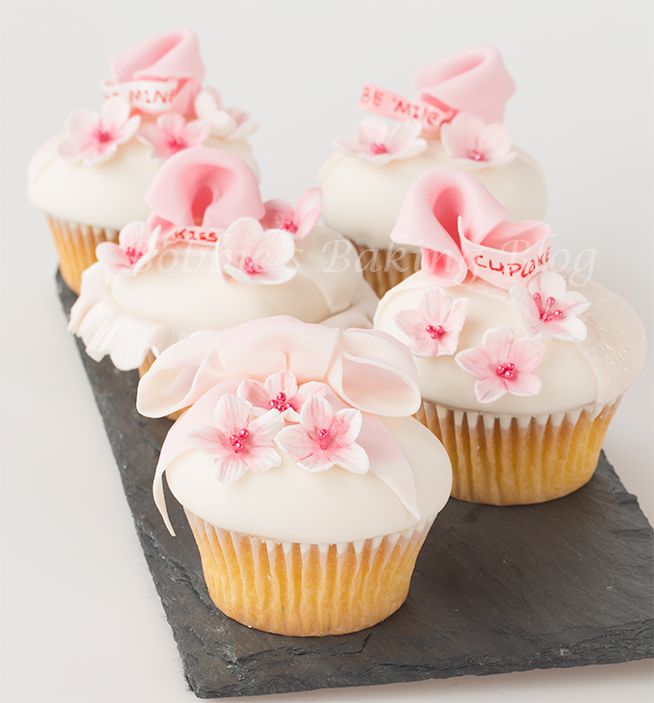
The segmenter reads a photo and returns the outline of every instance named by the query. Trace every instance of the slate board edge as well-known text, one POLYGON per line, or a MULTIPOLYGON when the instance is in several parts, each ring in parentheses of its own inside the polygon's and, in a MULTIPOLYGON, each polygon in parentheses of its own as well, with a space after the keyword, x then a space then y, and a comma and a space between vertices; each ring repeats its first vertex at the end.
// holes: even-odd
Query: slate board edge
MULTIPOLYGON (((178 637, 174 638, 183 663, 186 680, 196 696, 203 699, 296 692, 334 688, 418 681, 430 679, 441 679, 469 675, 489 675, 537 669, 566 668, 585 665, 620 663, 654 657, 654 619, 636 622, 619 629, 622 639, 620 645, 604 647, 600 641, 616 631, 600 628, 596 636, 581 644, 576 643, 576 652, 565 653, 548 650, 541 651, 527 663, 498 657, 476 658, 464 667, 440 660, 432 666, 418 665, 398 665, 391 662, 377 665, 369 674, 369 681, 362 681, 361 676, 348 674, 320 683, 303 680, 275 677, 264 686, 260 679, 249 686, 241 680, 237 687, 222 687, 219 691, 206 687, 190 673, 194 668, 188 660, 191 655, 181 649, 178 637), (594 661, 590 663, 582 659, 585 651, 593 651, 594 661), (625 657, 624 642, 630 642, 633 646, 625 657), (553 665, 552 658, 559 656, 558 662, 553 665)), ((166 618, 174 633, 181 627, 169 617, 166 600, 174 598, 174 590, 194 588, 186 578, 182 567, 176 574, 163 575, 161 571, 162 563, 171 566, 171 559, 163 557, 155 537, 131 509, 127 488, 121 470, 121 479, 146 561, 164 608, 166 618), (163 591, 170 595, 164 600, 163 591)), ((106 431, 104 418, 110 404, 93 380, 95 362, 86 354, 81 340, 76 340, 79 353, 106 431)), ((68 302, 73 296, 57 273, 57 286, 62 305, 67 314, 68 302)), ((238 675, 239 664, 221 658, 221 664, 238 675)), ((122 459, 108 432, 113 455, 120 466, 122 459)), ((626 498, 638 507, 638 500, 620 484, 626 498)), ((364 637, 361 652, 374 632, 373 627, 364 637)), ((136 372, 132 372, 135 386, 138 379, 136 372)), ((316 654, 303 654, 303 656, 319 656, 316 654)), ((335 659, 344 655, 334 654, 335 659)))

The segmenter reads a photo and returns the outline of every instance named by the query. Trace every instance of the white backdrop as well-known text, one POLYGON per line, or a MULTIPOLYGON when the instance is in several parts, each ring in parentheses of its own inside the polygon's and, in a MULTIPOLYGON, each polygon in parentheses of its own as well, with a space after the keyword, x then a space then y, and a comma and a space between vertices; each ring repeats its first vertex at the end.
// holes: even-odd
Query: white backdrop
MULTIPOLYGON (((359 87, 367 80, 401 92, 411 91, 413 72, 424 63, 476 44, 499 46, 519 88, 509 105, 507 123, 515 141, 539 159, 545 170, 550 194, 549 222, 570 250, 597 249, 596 278, 628 298, 646 321, 652 340, 654 133, 652 0, 404 0, 252 1, 2 0, 2 110, 0 123, 2 192, 2 433, 2 620, 0 624, 2 701, 177 702, 194 700, 184 683, 177 653, 138 544, 103 428, 53 289, 55 258, 43 218, 29 207, 24 188, 25 164, 35 147, 61 126, 70 109, 99 105, 98 82, 105 77, 111 54, 154 33, 185 25, 199 32, 209 82, 218 87, 228 103, 248 109, 261 124, 254 140, 265 196, 294 198, 314 180, 335 136, 348 133, 359 116, 355 107, 359 87)), ((451 701, 599 700, 644 701, 654 692, 649 662, 630 664, 284 696, 296 702, 430 701, 439 696, 451 701)), ((652 359, 624 402, 609 433, 605 449, 629 489, 636 493, 650 519, 654 516, 652 359)))

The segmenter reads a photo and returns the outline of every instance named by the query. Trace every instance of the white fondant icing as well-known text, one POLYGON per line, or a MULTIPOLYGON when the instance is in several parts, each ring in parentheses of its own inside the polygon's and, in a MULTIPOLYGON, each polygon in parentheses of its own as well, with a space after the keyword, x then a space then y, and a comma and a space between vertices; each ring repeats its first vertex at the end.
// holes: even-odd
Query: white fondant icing
MULTIPOLYGON (((482 411, 491 415, 533 415, 560 413, 590 405, 610 403, 620 397, 632 382, 643 365, 646 344, 643 325, 631 307, 621 298, 595 282, 591 281, 574 287, 565 273, 569 286, 582 293, 591 303, 589 310, 581 316, 588 328, 588 337, 580 343, 555 340, 545 340, 545 357, 534 372, 543 380, 543 388, 538 395, 526 397, 507 395, 492 403, 479 403, 474 392, 474 378, 456 364, 453 356, 416 358, 422 395, 427 400, 454 408, 482 411)), ((527 335, 522 322, 512 306, 507 291, 492 287, 478 280, 446 289, 449 296, 468 299, 467 317, 460 337, 457 351, 480 345, 484 332, 490 328, 506 325, 512 327, 518 337, 527 335)), ((415 309, 427 288, 432 286, 429 276, 419 271, 388 292, 381 301, 375 316, 375 327, 407 341, 393 320, 396 313, 405 309, 415 309)))
MULTIPOLYGON (((28 167, 28 193, 31 201, 36 208, 50 215, 67 221, 118 230, 132 220, 145 220, 150 213, 143 198, 163 160, 152 158, 150 146, 136 138, 120 146, 114 156, 108 161, 93 165, 88 165, 63 159, 56 152, 64 134, 60 134, 47 141, 34 155, 28 167)), ((257 173, 257 166, 252 156, 249 144, 245 141, 232 141, 210 138, 205 145, 227 150, 240 156, 257 173)))
POLYGON ((515 158, 508 162, 480 168, 475 161, 469 169, 464 161, 449 159, 439 140, 430 140, 426 151, 410 159, 394 161, 381 166, 371 164, 361 159, 336 152, 330 157, 320 171, 319 180, 323 195, 323 216, 326 223, 358 244, 373 248, 389 248, 391 232, 408 188, 422 174, 433 169, 467 170, 487 187, 490 191, 509 211, 510 220, 541 219, 546 211, 546 191, 540 168, 530 156, 518 150, 515 158))
POLYGON ((289 315, 306 322, 323 323, 341 327, 370 327, 377 301, 377 297, 356 268, 356 254, 351 244, 332 231, 319 226, 297 244, 298 273, 287 283, 266 286, 245 284, 223 275, 218 264, 215 248, 196 246, 171 247, 160 252, 147 269, 135 275, 109 271, 97 263, 83 275, 81 295, 71 311, 71 330, 83 339, 91 356, 97 360, 108 354, 118 368, 125 370, 139 367, 148 351, 157 354, 172 343, 197 330, 224 329, 249 320, 281 314, 289 315), (342 258, 331 270, 325 249, 336 243, 342 258))
POLYGON ((198 450, 189 451, 171 463, 166 471, 168 484, 174 496, 186 508, 213 525, 229 530, 276 541, 327 544, 364 540, 406 530, 434 518, 448 500, 451 487, 451 473, 450 462, 444 448, 432 434, 414 418, 381 418, 400 445, 413 471, 417 489, 419 517, 415 517, 407 510, 394 492, 372 473, 355 474, 336 467, 322 472, 311 473, 299 468, 294 459, 284 454, 282 466, 263 473, 249 473, 232 483, 220 483, 214 476, 212 458, 198 450))

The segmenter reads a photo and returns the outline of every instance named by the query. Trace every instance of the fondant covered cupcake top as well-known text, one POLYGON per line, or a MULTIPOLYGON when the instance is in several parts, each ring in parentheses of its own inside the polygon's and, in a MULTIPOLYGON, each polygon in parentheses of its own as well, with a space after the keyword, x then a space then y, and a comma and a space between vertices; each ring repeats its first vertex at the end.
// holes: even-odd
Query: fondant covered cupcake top
POLYGON ((512 145, 511 137, 502 122, 507 102, 516 88, 497 50, 481 47, 435 63, 420 70, 416 78, 417 94, 415 98, 408 98, 371 84, 365 85, 357 106, 376 115, 360 121, 353 138, 337 139, 337 151, 321 169, 320 182, 324 193, 326 221, 362 245, 385 248, 390 246, 389 235, 404 195, 413 181, 428 170, 438 167, 472 172, 508 209, 514 218, 535 218, 544 215, 546 197, 540 169, 531 158, 512 145))
POLYGON ((419 178, 407 194, 391 237, 397 243, 408 243, 422 249, 422 269, 385 294, 376 312, 375 326, 396 336, 411 347, 416 359, 423 398, 454 408, 507 415, 534 415, 560 413, 588 406, 600 407, 618 399, 635 378, 643 363, 645 346, 644 329, 639 319, 625 301, 589 279, 587 272, 553 271, 550 229, 539 221, 509 221, 506 209, 469 174, 434 171, 419 178))
POLYGON ((228 152, 200 147, 181 152, 164 163, 145 197, 151 212, 146 221, 128 223, 121 231, 118 243, 106 242, 97 247, 98 262, 84 272, 80 297, 71 310, 70 329, 84 340, 88 353, 97 360, 108 354, 119 369, 138 368, 149 352, 159 354, 165 347, 199 329, 220 329, 267 315, 290 314, 302 320, 344 326, 370 326, 377 300, 361 276, 352 245, 318 223, 321 210, 319 190, 310 188, 294 207, 280 200, 263 202, 254 174, 242 160, 228 152))
POLYGON ((442 446, 412 415, 421 402, 413 362, 406 347, 382 332, 358 329, 338 330, 281 316, 248 322, 225 331, 197 333, 165 350, 141 381, 136 406, 145 416, 160 416, 190 406, 167 434, 154 479, 154 499, 172 533, 163 493, 163 472, 174 495, 188 510, 219 527, 268 539, 316 544, 356 541, 398 532, 433 519, 449 497, 451 478, 450 463, 442 446))
POLYGON ((32 159, 28 173, 30 198, 38 208, 56 217, 94 226, 118 229, 132 219, 147 216, 143 196, 161 162, 179 151, 204 144, 234 151, 244 158, 256 169, 246 138, 256 127, 246 114, 237 109, 223 107, 218 92, 202 85, 204 70, 196 35, 187 29, 155 37, 116 56, 112 62, 112 78, 101 84, 105 99, 99 111, 77 110, 68 117, 64 132, 47 142, 32 159))

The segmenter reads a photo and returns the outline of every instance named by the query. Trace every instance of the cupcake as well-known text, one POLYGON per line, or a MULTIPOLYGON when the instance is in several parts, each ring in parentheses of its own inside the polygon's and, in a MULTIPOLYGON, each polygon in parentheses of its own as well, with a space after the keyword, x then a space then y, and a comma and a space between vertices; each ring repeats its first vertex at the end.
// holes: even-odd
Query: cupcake
POLYGON ((417 97, 411 100, 369 84, 364 87, 358 106, 376 115, 360 122, 353 137, 336 141, 337 150, 322 167, 318 181, 323 192, 325 222, 348 237, 357 246, 365 276, 379 296, 420 268, 417 251, 410 246, 392 247, 390 235, 404 197, 410 185, 421 175, 436 168, 467 172, 483 183, 516 219, 542 218, 546 208, 546 192, 540 168, 530 156, 513 145, 509 134, 503 124, 505 105, 516 89, 498 51, 490 48, 472 50, 427 67, 417 74, 417 97))
POLYGON ((212 148, 198 147, 175 154, 162 165, 145 197, 150 213, 145 221, 130 222, 121 230, 118 243, 104 242, 97 247, 98 261, 84 272, 80 296, 72 308, 69 329, 84 341, 87 353, 98 362, 107 354, 119 370, 146 369, 166 347, 198 330, 217 330, 262 317, 286 313, 304 321, 344 327, 371 326, 377 298, 361 276, 352 245, 338 234, 320 225, 320 192, 314 187, 301 196, 296 207, 276 199, 263 203, 256 178, 250 168, 237 155, 212 148))
POLYGON ((500 505, 539 503, 566 495, 586 484, 593 475, 607 428, 620 400, 644 363, 645 337, 641 321, 623 299, 591 280, 584 270, 552 270, 549 227, 538 221, 507 221, 507 210, 470 174, 436 171, 421 176, 408 191, 391 239, 422 247, 422 268, 383 296, 375 317, 375 327, 390 333, 410 347, 416 361, 423 402, 417 416, 444 444, 453 464, 453 496, 467 501, 500 505))
POLYGON ((198 546, 208 591, 217 609, 246 626, 284 635, 315 636, 349 633, 369 627, 392 615, 406 599, 415 560, 431 525, 450 495, 451 471, 447 454, 435 437, 411 416, 421 403, 413 363, 407 349, 385 333, 358 329, 340 330, 280 316, 245 323, 226 331, 197 333, 166 350, 140 382, 136 406, 143 415, 156 417, 190 406, 165 437, 154 481, 154 499, 170 532, 174 534, 166 509, 163 485, 164 471, 170 491, 183 506, 198 546))
POLYGON ((59 259, 62 278, 71 289, 79 293, 82 272, 95 261, 95 248, 101 241, 117 241, 119 231, 131 221, 145 219, 148 213, 144 196, 161 164, 171 155, 186 148, 204 144, 238 153, 256 170, 246 138, 255 128, 245 113, 221 105, 219 95, 211 88, 202 89, 204 70, 195 34, 185 29, 156 37, 115 57, 112 63, 113 77, 102 84, 105 99, 98 113, 81 109, 69 115, 64 131, 45 143, 32 158, 28 170, 28 192, 33 205, 46 214, 59 259))

